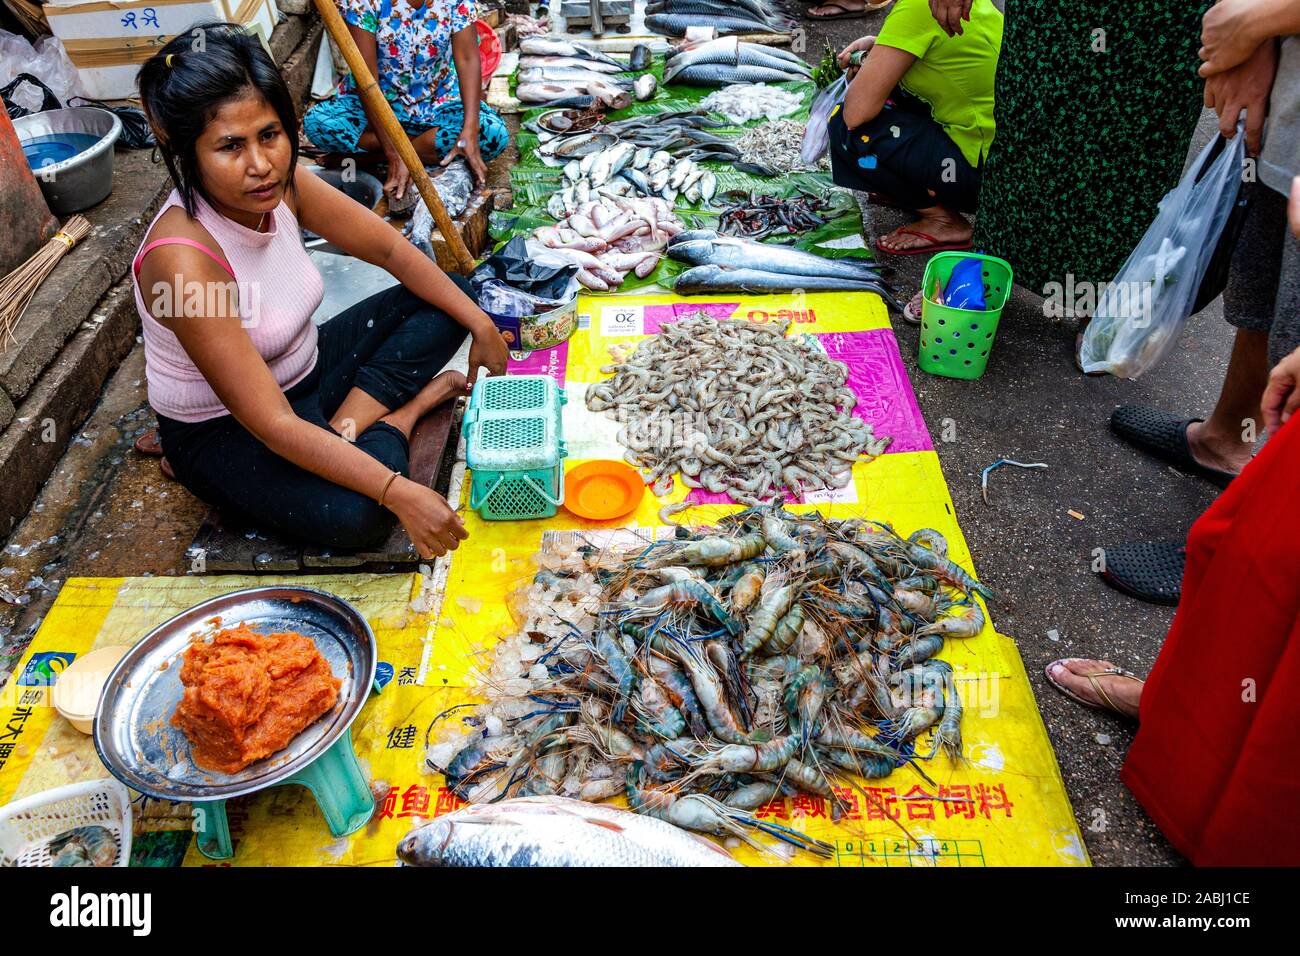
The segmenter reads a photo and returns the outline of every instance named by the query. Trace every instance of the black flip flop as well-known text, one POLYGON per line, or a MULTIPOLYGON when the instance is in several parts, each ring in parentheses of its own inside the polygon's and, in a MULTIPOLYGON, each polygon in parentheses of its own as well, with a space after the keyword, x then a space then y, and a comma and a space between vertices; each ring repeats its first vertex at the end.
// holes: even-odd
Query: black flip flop
POLYGON ((1186 551, 1183 541, 1130 542, 1111 548, 1104 549, 1104 569, 1097 572, 1103 581, 1120 592, 1144 602, 1167 606, 1175 606, 1179 604, 1186 551))
POLYGON ((1202 478, 1221 488, 1226 488, 1236 475, 1232 473, 1202 465, 1195 460, 1187 439, 1187 429, 1189 425, 1202 419, 1181 419, 1170 413, 1144 406, 1126 405, 1118 407, 1110 418, 1110 428, 1118 436, 1138 448, 1190 475, 1202 478))

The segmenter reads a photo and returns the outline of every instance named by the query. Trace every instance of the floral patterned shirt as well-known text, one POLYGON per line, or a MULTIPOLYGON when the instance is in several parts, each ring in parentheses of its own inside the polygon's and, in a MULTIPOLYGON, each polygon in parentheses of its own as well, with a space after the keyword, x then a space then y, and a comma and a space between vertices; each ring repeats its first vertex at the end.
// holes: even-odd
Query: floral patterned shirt
MULTIPOLYGON (((451 48, 452 35, 473 25, 477 17, 473 0, 426 0, 418 7, 405 0, 339 0, 342 16, 347 23, 375 35, 380 88, 400 118, 404 115, 418 122, 431 122, 435 107, 460 95, 451 48)), ((355 84, 349 72, 340 85, 341 92, 356 93, 355 84)))

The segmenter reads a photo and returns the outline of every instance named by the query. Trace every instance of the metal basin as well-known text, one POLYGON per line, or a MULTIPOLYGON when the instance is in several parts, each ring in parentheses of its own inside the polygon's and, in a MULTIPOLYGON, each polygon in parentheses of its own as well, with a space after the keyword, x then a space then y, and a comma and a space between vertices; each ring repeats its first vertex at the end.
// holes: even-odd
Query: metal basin
POLYGON ((205 601, 167 621, 146 635, 123 657, 104 686, 94 727, 94 745, 105 767, 126 786, 151 796, 185 802, 224 799, 254 792, 285 780, 318 758, 351 726, 367 699, 374 680, 377 658, 374 635, 365 619, 346 601, 321 591, 304 587, 268 586, 238 591, 205 601), (192 761, 188 739, 169 722, 185 690, 180 679, 182 656, 192 640, 243 622, 258 632, 293 631, 311 638, 342 684, 335 707, 295 737, 286 749, 252 764, 234 775, 198 768, 192 761))
POLYGON ((112 190, 114 159, 114 144, 123 129, 119 119, 113 112, 93 107, 73 107, 30 114, 14 120, 13 124, 23 148, 42 138, 70 134, 74 137, 94 137, 94 141, 68 158, 44 164, 32 170, 52 212, 61 216, 87 209, 105 199, 112 190))

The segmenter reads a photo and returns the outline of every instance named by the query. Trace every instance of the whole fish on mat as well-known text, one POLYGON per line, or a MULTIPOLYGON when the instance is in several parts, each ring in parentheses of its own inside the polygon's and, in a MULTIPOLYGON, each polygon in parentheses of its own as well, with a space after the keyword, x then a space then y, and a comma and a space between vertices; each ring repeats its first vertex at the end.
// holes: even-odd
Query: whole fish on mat
POLYGON ((507 800, 493 804, 473 805, 437 819, 410 832, 398 846, 398 857, 410 867, 577 867, 636 866, 673 867, 731 867, 742 866, 717 844, 655 818, 615 808, 557 796, 535 796, 507 800))

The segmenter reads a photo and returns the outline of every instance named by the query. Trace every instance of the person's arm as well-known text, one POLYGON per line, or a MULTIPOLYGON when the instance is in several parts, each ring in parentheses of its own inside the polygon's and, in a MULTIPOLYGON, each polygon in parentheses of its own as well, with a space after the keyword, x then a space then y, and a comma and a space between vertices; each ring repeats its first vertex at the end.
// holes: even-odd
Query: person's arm
MULTIPOLYGON (((379 140, 387 161, 388 175, 383 187, 386 194, 395 199, 401 199, 410 184, 410 174, 395 145, 388 136, 371 107, 362 97, 361 103, 371 129, 379 140)), ((356 25, 348 22, 347 27, 371 75, 378 85, 380 81, 378 69, 376 35, 356 25)))
POLYGON ((875 118, 883 108, 886 101, 909 68, 916 62, 917 58, 914 54, 897 48, 884 45, 877 40, 872 46, 861 68, 850 84, 845 97, 843 109, 843 120, 851 130, 875 118))
MULTIPOLYGON (((377 500, 383 492, 385 506, 396 514, 421 556, 442 555, 466 537, 462 522, 441 496, 421 484, 399 477, 387 485, 393 472, 341 436, 298 417, 241 323, 235 303, 224 296, 205 296, 202 315, 154 316, 176 335, 182 347, 233 417, 272 452, 325 479, 377 500)), ((141 268, 141 284, 157 302, 160 293, 170 296, 167 301, 184 302, 176 288, 226 288, 231 278, 207 256, 189 247, 170 245, 154 250, 141 268)), ((258 481, 257 475, 249 474, 247 481, 258 481)))
POLYGON ((1203 16, 1202 45, 1198 54, 1203 62, 1199 70, 1201 77, 1208 77, 1243 64, 1265 41, 1300 33, 1300 3, 1295 0, 1220 0, 1203 16))
POLYGON ((470 25, 452 34, 452 54, 464 111, 464 120, 456 147, 442 160, 442 165, 447 165, 458 155, 464 157, 476 181, 482 185, 486 180, 486 166, 480 155, 479 142, 480 125, 479 120, 482 80, 482 71, 478 46, 477 30, 471 20, 470 25))
POLYGON ((505 373, 508 351, 504 340, 489 317, 433 262, 388 224, 341 191, 330 186, 300 166, 295 173, 297 216, 302 226, 320 235, 349 254, 386 270, 417 296, 441 309, 468 330, 473 337, 469 358, 468 380, 472 387, 479 367, 486 367, 493 376, 505 373))

